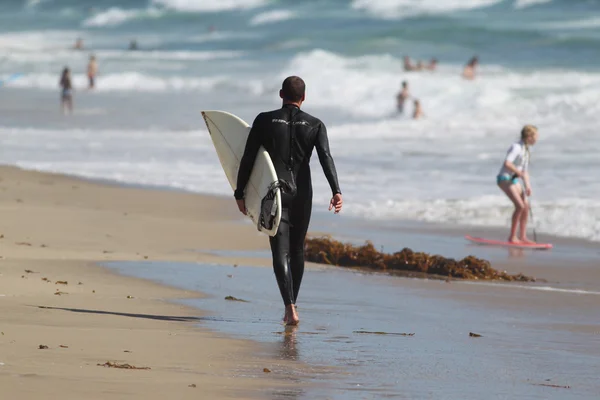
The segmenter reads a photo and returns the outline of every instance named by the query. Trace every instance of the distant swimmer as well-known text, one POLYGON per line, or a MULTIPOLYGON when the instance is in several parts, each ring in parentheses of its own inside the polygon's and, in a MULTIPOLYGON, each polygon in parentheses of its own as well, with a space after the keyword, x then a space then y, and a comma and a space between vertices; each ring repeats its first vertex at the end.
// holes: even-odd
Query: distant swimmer
POLYGON ((67 109, 72 115, 73 109, 73 105, 72 96, 73 88, 72 84, 70 71, 68 67, 65 67, 62 72, 61 79, 60 77, 59 85, 61 88, 61 109, 63 114, 67 114, 67 109))
POLYGON ((476 72, 476 68, 478 65, 478 58, 479 57, 476 56, 472 57, 464 68, 463 73, 463 77, 466 79, 471 80, 475 79, 476 72))
POLYGON ((82 50, 84 48, 83 43, 83 42, 82 38, 77 38, 75 43, 73 47, 73 49, 78 50, 82 50))
POLYGON ((417 66, 413 65, 411 60, 410 57, 406 56, 404 56, 403 60, 404 66, 404 70, 408 72, 409 71, 413 71, 417 70, 417 66))
POLYGON ((431 71, 435 71, 437 67, 438 61, 436 58, 432 58, 430 61, 430 63, 425 67, 426 69, 431 71))
POLYGON ((414 99, 414 104, 413 119, 419 119, 423 117, 424 117, 424 113, 423 113, 420 101, 417 98, 415 101, 414 99))
POLYGON ((410 96, 410 94, 407 81, 403 81, 402 83, 402 87, 401 91, 397 94, 396 98, 397 102, 397 108, 399 113, 403 113, 404 109, 405 102, 407 101, 410 96))
POLYGON ((527 197, 531 195, 530 176, 529 178, 528 168, 530 157, 530 147, 534 145, 537 141, 539 136, 537 127, 530 125, 526 125, 522 128, 520 141, 512 144, 508 151, 503 164, 497 176, 497 184, 500 188, 514 204, 515 209, 512 215, 510 235, 508 241, 512 243, 535 243, 526 237, 526 230, 529 214, 527 197), (520 224, 520 228, 517 235, 517 228, 520 224))
POLYGON ((134 51, 138 49, 138 45, 136 40, 134 39, 133 38, 130 42, 129 46, 129 50, 132 51, 134 51))
POLYGON ((96 59, 94 55, 91 55, 90 58, 87 69, 87 73, 89 84, 88 88, 90 89, 94 89, 95 87, 95 82, 98 70, 97 63, 96 59))

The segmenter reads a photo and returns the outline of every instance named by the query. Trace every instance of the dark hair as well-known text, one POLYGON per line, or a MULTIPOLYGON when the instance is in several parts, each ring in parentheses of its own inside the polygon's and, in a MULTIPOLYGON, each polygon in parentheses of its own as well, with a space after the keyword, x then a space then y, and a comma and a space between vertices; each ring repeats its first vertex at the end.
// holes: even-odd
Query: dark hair
POLYGON ((292 101, 296 102, 302 100, 305 94, 305 83, 300 77, 296 76, 290 76, 283 81, 281 90, 283 99, 288 101, 292 101))
POLYGON ((405 87, 409 84, 408 83, 407 81, 403 81, 402 84, 403 87, 405 87))

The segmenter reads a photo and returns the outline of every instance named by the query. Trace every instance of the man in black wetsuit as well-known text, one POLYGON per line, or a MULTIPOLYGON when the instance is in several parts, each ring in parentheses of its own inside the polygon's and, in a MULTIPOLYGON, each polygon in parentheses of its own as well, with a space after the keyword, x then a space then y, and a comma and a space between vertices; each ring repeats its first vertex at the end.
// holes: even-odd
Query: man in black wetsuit
POLYGON ((318 119, 300 110, 301 105, 305 99, 305 83, 300 77, 292 76, 284 80, 280 94, 283 101, 283 108, 259 114, 254 121, 249 135, 239 169, 236 188, 234 195, 239 209, 243 214, 247 213, 244 200, 244 191, 247 184, 260 146, 264 147, 269 154, 280 181, 284 181, 282 189, 282 218, 276 235, 270 238, 274 270, 285 308, 284 322, 288 325, 296 325, 299 321, 295 306, 304 270, 304 243, 310 220, 312 205, 312 184, 309 163, 313 148, 317 149, 318 156, 333 195, 328 210, 341 211, 343 202, 334 163, 329 150, 329 145, 325 125, 318 119))

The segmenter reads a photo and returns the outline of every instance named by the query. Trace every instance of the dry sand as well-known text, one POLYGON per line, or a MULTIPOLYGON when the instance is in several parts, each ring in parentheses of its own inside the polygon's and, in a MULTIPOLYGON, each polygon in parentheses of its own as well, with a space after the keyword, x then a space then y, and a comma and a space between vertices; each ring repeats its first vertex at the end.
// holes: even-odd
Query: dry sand
MULTIPOLYGON (((0 167, 0 333, 0 385, 3 399, 61 398, 68 399, 141 398, 147 399, 183 398, 269 398, 273 390, 287 386, 288 368, 283 361, 260 359, 257 344, 228 338, 197 328, 200 312, 164 300, 202 295, 157 285, 152 282, 115 275, 94 263, 107 260, 144 260, 209 261, 215 257, 194 250, 212 249, 265 250, 268 242, 251 225, 240 222, 233 200, 225 205, 223 199, 176 192, 129 188, 85 181, 64 176, 24 171, 9 167, 0 167), (118 369, 100 366, 108 361, 151 369, 147 370, 118 369)), ((220 262, 236 262, 222 258, 220 262)))

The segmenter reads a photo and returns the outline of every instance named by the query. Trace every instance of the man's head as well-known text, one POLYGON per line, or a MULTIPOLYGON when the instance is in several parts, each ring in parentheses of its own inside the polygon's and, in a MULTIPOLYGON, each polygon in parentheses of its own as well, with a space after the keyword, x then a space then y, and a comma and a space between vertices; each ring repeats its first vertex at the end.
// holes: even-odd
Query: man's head
POLYGON ((282 84, 282 87, 280 91, 280 96, 284 102, 291 103, 301 104, 305 99, 305 83, 300 77, 296 76, 290 76, 285 79, 282 84))

